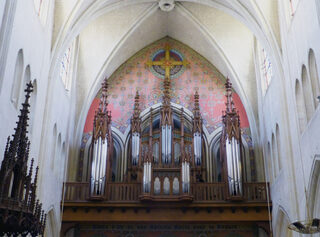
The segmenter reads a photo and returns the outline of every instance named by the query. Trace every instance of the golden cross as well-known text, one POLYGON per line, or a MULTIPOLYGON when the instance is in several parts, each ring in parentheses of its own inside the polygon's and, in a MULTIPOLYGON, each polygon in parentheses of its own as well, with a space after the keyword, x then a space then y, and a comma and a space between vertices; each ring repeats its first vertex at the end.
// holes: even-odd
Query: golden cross
POLYGON ((149 61, 145 64, 149 67, 156 66, 160 66, 165 69, 165 78, 170 78, 170 69, 174 67, 175 66, 181 65, 186 67, 189 63, 189 62, 185 60, 181 61, 176 61, 170 58, 170 48, 169 44, 166 44, 165 49, 165 58, 159 61, 149 61))

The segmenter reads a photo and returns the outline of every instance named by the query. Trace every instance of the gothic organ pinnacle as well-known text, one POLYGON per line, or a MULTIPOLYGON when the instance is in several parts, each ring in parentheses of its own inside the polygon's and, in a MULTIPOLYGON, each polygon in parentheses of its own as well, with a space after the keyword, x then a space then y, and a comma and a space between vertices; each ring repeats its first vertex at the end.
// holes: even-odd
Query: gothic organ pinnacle
POLYGON ((111 156, 113 148, 112 140, 111 125, 111 112, 107 110, 108 104, 107 100, 108 86, 107 80, 106 78, 102 85, 102 92, 99 107, 95 113, 93 130, 92 149, 91 173, 90 180, 90 198, 95 199, 104 199, 105 191, 107 182, 111 176, 111 156))
POLYGON ((227 100, 226 105, 226 110, 223 115, 222 120, 224 125, 221 137, 221 161, 223 162, 224 172, 224 178, 228 185, 228 193, 231 199, 234 198, 241 198, 243 194, 243 189, 242 185, 243 181, 242 154, 241 131, 240 126, 240 118, 238 112, 236 111, 232 97, 232 85, 228 77, 225 85, 226 89, 226 96, 227 100))

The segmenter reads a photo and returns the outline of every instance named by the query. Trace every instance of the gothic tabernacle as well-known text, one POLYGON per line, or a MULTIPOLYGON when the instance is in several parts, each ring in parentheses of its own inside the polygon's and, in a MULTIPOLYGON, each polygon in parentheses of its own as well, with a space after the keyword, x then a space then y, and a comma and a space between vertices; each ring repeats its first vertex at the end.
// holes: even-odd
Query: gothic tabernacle
POLYGON ((8 137, 7 145, 5 151, 4 157, 1 165, 0 174, 0 235, 15 236, 26 236, 29 234, 32 236, 43 236, 46 220, 46 216, 42 208, 42 204, 36 199, 36 195, 38 171, 38 167, 36 168, 36 172, 33 180, 33 165, 34 161, 32 158, 29 172, 27 172, 28 167, 30 141, 27 136, 29 106, 30 108, 29 100, 32 89, 32 84, 30 81, 27 85, 25 101, 22 105, 16 129, 12 140, 8 137))

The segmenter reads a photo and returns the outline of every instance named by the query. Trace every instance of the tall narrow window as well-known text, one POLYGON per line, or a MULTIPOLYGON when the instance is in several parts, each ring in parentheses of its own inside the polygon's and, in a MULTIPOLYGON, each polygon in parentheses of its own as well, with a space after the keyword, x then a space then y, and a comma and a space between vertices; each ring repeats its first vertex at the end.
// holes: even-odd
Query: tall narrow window
POLYGON ((70 47, 66 50, 62 57, 60 68, 60 77, 66 89, 66 90, 70 90, 71 85, 72 73, 72 59, 74 47, 74 43, 72 43, 70 47))
POLYGON ((264 79, 265 89, 267 89, 269 87, 271 80, 273 76, 273 74, 272 65, 268 55, 265 49, 262 49, 263 56, 262 63, 262 70, 264 79))

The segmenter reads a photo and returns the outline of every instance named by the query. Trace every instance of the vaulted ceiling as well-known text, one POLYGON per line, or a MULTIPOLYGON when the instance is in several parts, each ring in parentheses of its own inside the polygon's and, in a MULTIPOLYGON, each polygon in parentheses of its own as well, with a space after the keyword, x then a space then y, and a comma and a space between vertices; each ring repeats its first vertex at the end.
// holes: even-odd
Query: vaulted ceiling
POLYGON ((257 41, 269 52, 271 59, 275 66, 275 73, 281 74, 281 56, 277 10, 278 0, 203 0, 175 1, 175 8, 167 13, 159 8, 159 1, 153 0, 118 1, 110 0, 70 0, 66 1, 56 0, 54 29, 52 47, 52 61, 51 74, 57 73, 57 60, 74 40, 79 40, 79 52, 76 83, 77 93, 77 122, 78 132, 82 131, 88 109, 100 86, 101 82, 105 76, 109 77, 120 65, 137 52, 153 42, 167 36, 178 40, 192 48, 211 62, 225 76, 230 77, 246 109, 253 135, 257 135, 257 91, 254 55, 255 42, 257 41))

